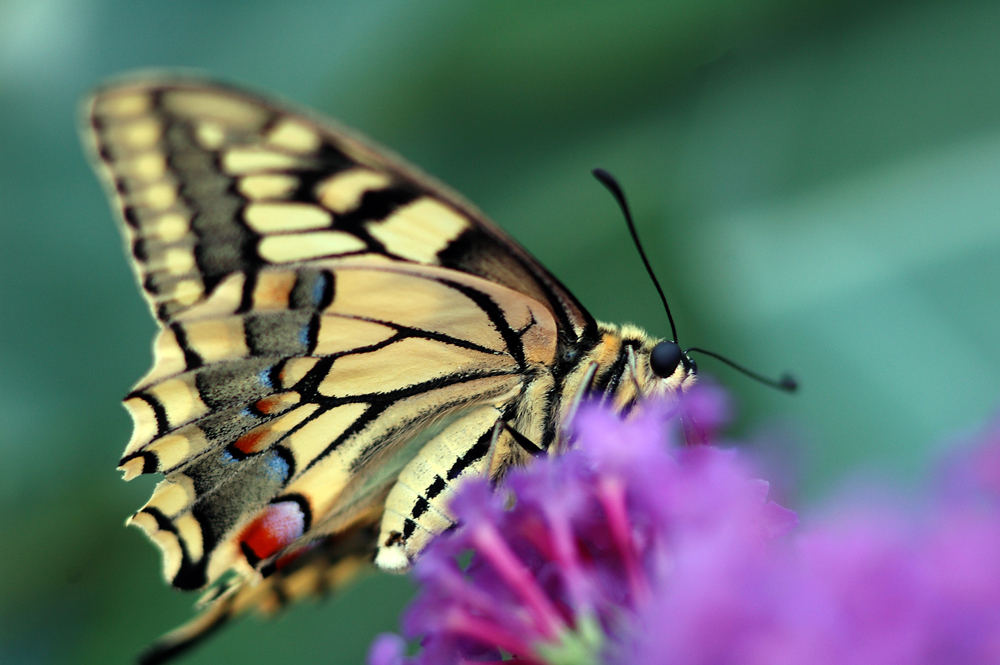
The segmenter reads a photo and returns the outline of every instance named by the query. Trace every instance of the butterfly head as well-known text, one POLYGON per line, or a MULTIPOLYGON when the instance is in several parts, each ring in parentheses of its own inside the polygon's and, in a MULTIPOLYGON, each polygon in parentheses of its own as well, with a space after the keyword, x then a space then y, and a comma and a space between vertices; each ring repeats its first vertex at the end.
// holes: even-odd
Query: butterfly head
POLYGON ((663 339, 659 340, 648 340, 638 351, 636 362, 642 369, 636 373, 645 377, 646 390, 642 391, 648 396, 667 394, 690 388, 697 379, 697 366, 684 349, 673 340, 663 339))
MULTIPOLYGON (((647 335, 641 330, 633 326, 626 325, 616 329, 622 342, 621 350, 629 355, 626 363, 627 369, 622 369, 633 377, 623 376, 621 381, 608 381, 609 385, 617 386, 620 391, 643 398, 665 395, 690 388, 697 379, 697 365, 683 348, 671 339, 659 339, 647 335)), ((620 351, 617 358, 623 358, 620 351)))
POLYGON ((689 375, 692 379, 697 372, 697 365, 680 347, 674 340, 662 340, 655 343, 649 352, 649 367, 653 374, 663 380, 672 380, 680 371, 681 384, 689 375))

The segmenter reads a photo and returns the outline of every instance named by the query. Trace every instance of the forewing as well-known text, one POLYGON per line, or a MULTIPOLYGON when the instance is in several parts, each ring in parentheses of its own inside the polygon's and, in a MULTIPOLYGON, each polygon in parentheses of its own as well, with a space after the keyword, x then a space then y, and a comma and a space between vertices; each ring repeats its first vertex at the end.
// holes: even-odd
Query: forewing
POLYGON ((89 104, 89 118, 95 150, 121 213, 140 282, 158 320, 168 323, 184 310, 206 299, 228 275, 243 274, 251 287, 256 272, 270 265, 296 265, 320 259, 373 253, 402 261, 453 268, 508 287, 548 306, 559 326, 561 339, 569 344, 595 332, 594 320, 546 270, 505 233, 462 199, 387 152, 329 123, 230 88, 197 80, 147 79, 102 89, 89 104))

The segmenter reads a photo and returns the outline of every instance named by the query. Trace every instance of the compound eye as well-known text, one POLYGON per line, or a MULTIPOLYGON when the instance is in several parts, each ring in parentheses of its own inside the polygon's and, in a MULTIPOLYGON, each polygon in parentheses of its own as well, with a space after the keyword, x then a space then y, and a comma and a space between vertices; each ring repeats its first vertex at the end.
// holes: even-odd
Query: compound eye
POLYGON ((649 356, 650 368, 655 375, 661 378, 666 378, 672 375, 676 371, 677 367, 681 362, 683 354, 678 344, 672 341, 659 341, 652 349, 649 356))

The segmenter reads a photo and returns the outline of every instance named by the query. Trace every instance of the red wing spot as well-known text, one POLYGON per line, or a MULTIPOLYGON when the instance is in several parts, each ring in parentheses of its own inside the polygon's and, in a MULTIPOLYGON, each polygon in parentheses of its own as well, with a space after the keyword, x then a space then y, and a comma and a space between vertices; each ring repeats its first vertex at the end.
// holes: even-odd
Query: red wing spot
POLYGON ((260 560, 270 557, 288 545, 303 534, 305 521, 305 517, 298 503, 294 501, 282 501, 271 505, 256 519, 245 528, 239 539, 240 543, 251 551, 260 560))
POLYGON ((257 451, 257 446, 266 435, 268 433, 266 429, 258 428, 248 432, 235 441, 233 446, 245 454, 250 454, 257 451))

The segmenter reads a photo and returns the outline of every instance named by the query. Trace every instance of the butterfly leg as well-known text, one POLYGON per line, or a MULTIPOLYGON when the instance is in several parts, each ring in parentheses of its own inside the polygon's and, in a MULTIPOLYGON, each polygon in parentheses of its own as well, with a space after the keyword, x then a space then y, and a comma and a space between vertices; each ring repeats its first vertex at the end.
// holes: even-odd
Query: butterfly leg
POLYGON ((564 453, 571 446, 573 437, 569 425, 572 421, 583 399, 591 390, 593 381, 599 366, 597 362, 591 362, 584 371, 577 388, 572 396, 564 418, 560 425, 563 429, 562 436, 557 437, 553 452, 557 454, 564 453))
POLYGON ((517 430, 504 419, 497 420, 497 430, 495 438, 498 438, 501 429, 509 433, 515 442, 527 453, 533 457, 544 455, 546 451, 529 438, 517 430))

